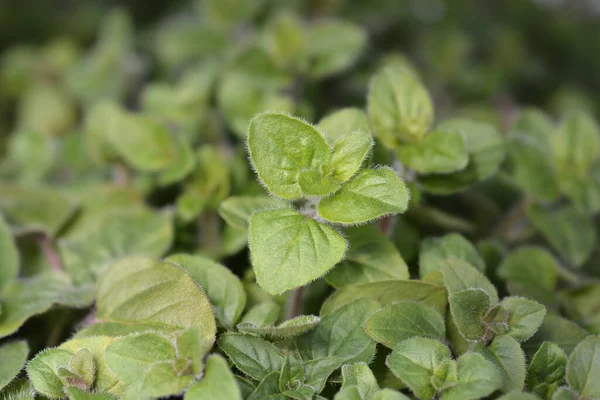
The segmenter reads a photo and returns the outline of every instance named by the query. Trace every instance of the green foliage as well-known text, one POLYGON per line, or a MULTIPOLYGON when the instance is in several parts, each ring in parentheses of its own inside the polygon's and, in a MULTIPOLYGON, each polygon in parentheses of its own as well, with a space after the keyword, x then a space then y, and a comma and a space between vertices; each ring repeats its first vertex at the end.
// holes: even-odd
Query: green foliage
POLYGON ((600 29, 590 2, 506 0, 493 6, 473 1, 321 0, 182 0, 175 2, 130 2, 114 10, 109 2, 82 0, 55 7, 49 2, 18 2, 0 11, 0 399, 152 400, 161 398, 195 400, 600 400, 600 242, 600 139, 596 44, 600 29))

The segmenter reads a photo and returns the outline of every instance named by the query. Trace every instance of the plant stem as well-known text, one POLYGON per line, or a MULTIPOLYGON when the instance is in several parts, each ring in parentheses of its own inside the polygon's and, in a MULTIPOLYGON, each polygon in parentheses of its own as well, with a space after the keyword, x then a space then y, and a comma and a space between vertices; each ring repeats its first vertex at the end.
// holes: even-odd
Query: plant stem
POLYGON ((113 182, 121 186, 128 186, 130 179, 130 173, 126 165, 118 161, 113 167, 112 174, 113 182))
POLYGON ((42 233, 37 236, 37 241, 40 248, 44 254, 53 271, 61 271, 63 270, 61 261, 54 247, 52 239, 45 233, 42 233))
POLYGON ((500 239, 506 242, 511 242, 513 238, 517 237, 519 232, 522 230, 522 226, 525 222, 526 211, 529 204, 528 198, 523 198, 505 214, 500 222, 495 228, 492 236, 500 239))
POLYGON ((290 319, 295 317, 301 314, 303 306, 304 288, 302 287, 297 287, 290 296, 287 312, 286 319, 290 319))

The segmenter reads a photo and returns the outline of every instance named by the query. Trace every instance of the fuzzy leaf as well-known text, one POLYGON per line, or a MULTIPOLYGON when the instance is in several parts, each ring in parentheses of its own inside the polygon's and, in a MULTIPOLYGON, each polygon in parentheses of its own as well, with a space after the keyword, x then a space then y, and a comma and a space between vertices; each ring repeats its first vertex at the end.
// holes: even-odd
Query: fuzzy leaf
POLYGON ((246 313, 241 320, 241 323, 246 324, 250 324, 256 326, 267 326, 272 325, 276 322, 280 315, 281 307, 277 304, 273 302, 268 301, 256 305, 249 309, 246 313))
POLYGON ((306 284, 313 280, 317 279, 341 260, 346 250, 346 242, 340 234, 328 226, 307 218, 295 211, 288 209, 275 210, 258 212, 252 215, 250 220, 249 239, 249 246, 252 258, 252 264, 257 277, 258 284, 267 292, 274 295, 306 284))
POLYGON ((154 363, 146 372, 141 382, 141 393, 147 396, 156 397, 163 397, 180 394, 182 392, 194 382, 194 377, 190 375, 183 375, 176 372, 172 361, 154 363))
POLYGON ((563 382, 565 373, 565 368, 567 361, 567 357, 565 353, 557 344, 550 342, 544 342, 535 354, 529 365, 527 373, 527 386, 528 390, 537 394, 543 398, 550 398, 552 394, 563 382))
POLYGON ((83 348, 76 352, 71 359, 69 365, 69 370, 76 374, 83 379, 87 386, 87 387, 91 387, 94 380, 96 371, 96 367, 93 355, 89 349, 83 348))
POLYGON ((284 364, 285 360, 283 356, 274 345, 264 340, 254 336, 241 334, 222 334, 218 342, 220 349, 227 354, 236 367, 246 374, 259 381, 265 379, 268 375, 274 371, 280 371, 284 364))
POLYGON ((394 149, 404 142, 414 143, 420 141, 429 129, 434 117, 432 101, 427 91, 418 79, 398 66, 389 66, 379 71, 371 80, 367 100, 367 108, 370 121, 375 135, 390 149, 394 149))
POLYGON ((600 134, 595 120, 583 111, 569 113, 563 120, 557 131, 552 135, 551 142, 554 155, 559 171, 569 176, 573 174, 579 176, 585 176, 589 167, 600 157, 600 134))
POLYGON ((344 137, 358 131, 365 133, 370 133, 369 122, 367 116, 363 110, 358 108, 343 108, 325 116, 321 120, 318 124, 317 127, 326 137, 331 144, 334 144, 344 137))
POLYGON ((402 380, 415 394, 419 399, 431 399, 436 393, 436 388, 432 385, 431 380, 434 373, 434 369, 442 362, 451 358, 450 350, 443 344, 436 340, 418 337, 414 337, 398 343, 386 360, 386 364, 396 376, 402 380))
POLYGON ((506 392, 515 390, 520 391, 523 389, 526 375, 525 356, 518 342, 508 335, 501 335, 496 337, 488 347, 479 344, 474 350, 479 353, 498 368, 502 375, 502 382, 501 389, 506 392))
POLYGON ((458 380, 457 385, 443 393, 442 400, 474 400, 483 398, 501 387, 502 383, 502 376, 496 367, 490 362, 480 355, 475 353, 470 353, 459 357, 457 364, 458 380))
POLYGON ((27 360, 29 349, 26 341, 12 341, 4 344, 0 346, 0 359, 2 362, 0 365, 0 391, 16 378, 16 377, 24 366, 27 360))
POLYGON ((330 162, 330 149, 325 139, 318 130, 311 125, 299 119, 284 114, 272 113, 263 113, 253 118, 248 129, 248 148, 251 159, 258 177, 270 192, 279 197, 286 199, 293 199, 301 197, 301 190, 297 183, 297 174, 304 170, 315 170, 330 162))
POLYGON ((362 132, 355 132, 342 137, 334 143, 330 167, 333 174, 333 178, 337 181, 341 183, 348 181, 360 169, 368 155, 374 143, 372 138, 369 134, 362 132))
POLYGON ((600 397, 600 381, 597 376, 600 376, 600 357, 597 356, 600 354, 600 336, 596 335, 594 336, 589 336, 579 343, 575 348, 569 357, 566 367, 566 380, 570 387, 575 390, 584 398, 596 398, 600 397))
POLYGON ((447 131, 435 130, 416 143, 406 144, 400 146, 397 152, 397 156, 400 161, 410 168, 422 174, 441 173, 450 173, 464 169, 467 165, 469 160, 465 142, 463 136, 460 132, 451 130, 447 131))
POLYGON ((366 322, 365 329, 368 335, 378 342, 383 344, 388 347, 393 348, 401 341, 415 336, 442 339, 445 337, 445 324, 444 320, 438 311, 421 303, 403 302, 391 304, 383 308, 371 316, 366 322))
POLYGON ((545 317, 543 323, 533 337, 523 344, 523 348, 533 355, 542 344, 546 341, 550 341, 555 343, 563 349, 568 356, 578 343, 587 336, 587 332, 575 323, 559 316, 547 313, 545 317))
POLYGON ((537 394, 522 392, 514 391, 506 394, 498 398, 498 400, 540 400, 540 397, 536 395, 537 394))
POLYGON ((245 333, 258 334, 256 335, 278 338, 284 338, 297 336, 313 329, 319 322, 321 318, 311 315, 302 315, 297 317, 287 320, 276 326, 257 326, 253 324, 245 323, 238 324, 237 328, 240 332, 245 333))
POLYGON ((217 399, 242 400, 242 395, 234 377, 230 370, 226 361, 223 357, 217 354, 211 354, 207 360, 204 375, 201 381, 196 383, 189 388, 184 397, 185 400, 210 400, 217 399))
POLYGON ((349 249, 343 261, 341 262, 325 276, 325 280, 331 285, 338 288, 353 284, 386 280, 403 279, 409 279, 408 267, 393 243, 378 229, 374 226, 366 226, 349 228, 344 232, 349 243, 349 249))
POLYGON ((487 293, 491 300, 491 305, 497 304, 498 300, 498 295, 495 286, 480 272, 474 267, 467 262, 457 258, 452 257, 446 259, 442 266, 442 270, 444 282, 449 294, 468 289, 480 289, 487 293))
POLYGON ((287 203, 283 201, 266 196, 232 196, 220 203, 218 211, 220 216, 229 224, 234 227, 241 229, 248 229, 248 222, 253 213, 260 211, 288 207, 287 203))
POLYGON ((167 260, 180 266, 191 275, 191 276, 204 290, 207 296, 214 308, 215 315, 218 321, 225 327, 232 328, 240 317, 246 305, 246 294, 240 280, 227 268, 207 258, 200 256, 195 256, 184 254, 176 254, 167 258, 167 260))
POLYGON ((351 180, 343 185, 342 189, 332 195, 321 200, 318 206, 318 212, 321 217, 330 222, 350 225, 366 222, 390 214, 403 213, 408 208, 409 193, 404 183, 391 169, 385 168, 365 169, 361 171, 351 180))
POLYGON ((508 329, 507 334, 520 342, 529 339, 538 329, 542 323, 546 314, 546 310, 544 306, 534 301, 518 297, 505 297, 500 304, 508 313, 508 329))
POLYGON ((464 260, 482 272, 486 271, 484 261, 478 253, 476 248, 466 239, 461 235, 457 233, 453 233, 437 238, 427 238, 421 242, 421 248, 419 252, 419 274, 422 278, 434 271, 440 270, 443 263, 447 258, 452 257, 464 260))
POLYGON ((461 334, 469 341, 477 341, 482 339, 486 333, 486 326, 484 323, 484 318, 488 312, 491 306, 491 301, 490 297, 484 290, 477 288, 473 288, 451 293, 449 296, 449 302, 453 320, 461 334))
POLYGON ((366 398, 370 398, 375 392, 379 390, 379 386, 372 371, 371 371, 366 363, 358 363, 354 364, 348 364, 343 366, 341 370, 343 379, 342 388, 356 386, 360 393, 360 399, 366 398))
POLYGON ((67 366, 73 354, 65 350, 55 349, 47 349, 37 354, 35 358, 30 361, 27 365, 27 374, 36 391, 52 399, 59 399, 64 397, 63 389, 64 383, 58 375, 58 369, 62 367, 67 366))
POLYGON ((324 175, 320 170, 306 170, 298 173, 297 181, 303 195, 308 197, 317 196, 317 197, 326 196, 337 191, 341 186, 332 176, 324 175))
POLYGON ((111 394, 107 393, 99 392, 88 392, 83 390, 76 387, 68 387, 65 391, 69 398, 69 400, 116 400, 117 398, 111 394))

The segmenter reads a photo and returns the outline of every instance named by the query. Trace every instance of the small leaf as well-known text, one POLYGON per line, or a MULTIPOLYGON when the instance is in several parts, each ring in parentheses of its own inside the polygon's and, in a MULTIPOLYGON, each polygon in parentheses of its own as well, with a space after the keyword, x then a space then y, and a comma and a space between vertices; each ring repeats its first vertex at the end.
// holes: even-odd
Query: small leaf
POLYGON ((501 305, 504 309, 508 311, 508 330, 507 334, 520 342, 529 339, 538 329, 542 323, 546 314, 546 310, 544 306, 534 301, 518 297, 507 297, 502 300, 501 305))
POLYGON ((246 294, 240 281, 229 269, 207 258, 200 256, 193 256, 185 254, 175 254, 167 258, 167 260, 180 266, 191 275, 191 276, 204 290, 207 296, 214 308, 215 315, 218 321, 225 327, 232 328, 240 317, 246 305, 246 294))
POLYGON ((449 389, 457 385, 457 362, 451 359, 447 359, 442 362, 436 366, 431 377, 431 383, 435 389, 439 392, 449 389))
POLYGON ((15 379, 26 363, 29 352, 29 348, 26 341, 12 341, 4 344, 0 346, 0 359, 2 362, 0 365, 0 391, 2 391, 9 383, 15 379))
POLYGON ((254 391, 246 400, 287 400, 288 398, 282 394, 280 394, 279 385, 279 372, 272 372, 264 377, 258 385, 254 391))
POLYGON ((361 299, 341 307, 329 314, 325 315, 315 329, 302 335, 298 338, 297 345, 303 360, 316 360, 326 357, 338 357, 342 363, 364 361, 370 361, 375 349, 375 342, 364 332, 364 326, 366 319, 377 310, 377 303, 369 299, 361 299))
POLYGON ((521 391, 524 386, 526 373, 525 358, 524 354, 518 342, 508 335, 501 335, 496 337, 488 347, 479 344, 474 350, 480 354, 495 365, 501 373, 503 378, 501 387, 503 391, 507 392, 515 390, 521 391))
POLYGON ((300 189, 303 195, 308 197, 317 196, 317 197, 326 196, 337 191, 341 187, 337 181, 332 177, 328 175, 324 175, 320 170, 307 170, 305 171, 300 171, 297 178, 300 189))
POLYGON ((514 391, 506 394, 498 398, 498 400, 540 400, 540 397, 536 395, 537 394, 522 392, 514 391))
POLYGON ((170 362, 158 362, 151 366, 146 372, 141 382, 141 393, 148 396, 155 397, 162 397, 180 394, 195 381, 192 375, 181 375, 177 374, 173 367, 173 363, 169 361, 170 362))
MULTIPOLYGON (((313 389, 310 394, 315 393, 319 393, 323 390, 330 375, 344 363, 342 358, 335 356, 331 356, 307 361, 304 365, 306 372, 306 378, 304 384, 313 389)), ((373 357, 373 352, 368 352, 370 357, 373 357)))
POLYGON ((476 400, 487 396, 501 387, 502 383, 502 377, 500 373, 494 365, 479 354, 473 353, 469 353, 459 357, 457 362, 458 366, 458 380, 457 385, 443 393, 442 400, 476 400))
POLYGON ((278 319, 280 314, 281 308, 279 305, 273 302, 264 302, 254 306, 245 314, 241 320, 241 323, 246 324, 251 324, 255 326, 266 326, 273 325, 278 319))
POLYGON ((476 247, 461 235, 457 233, 453 233, 437 238, 427 238, 421 242, 421 247, 419 253, 419 274, 422 278, 434 271, 441 270, 441 266, 446 259, 452 257, 464 260, 482 272, 486 271, 484 261, 478 253, 476 247))
POLYGON ((586 214, 570 206, 564 206, 558 209, 553 210, 545 209, 540 206, 534 205, 529 208, 527 214, 534 226, 558 252, 564 259, 576 267, 580 267, 589 257, 592 253, 597 236, 596 231, 591 221, 586 214))
POLYGON ((369 134, 359 131, 342 137, 334 143, 330 167, 333 173, 333 178, 337 181, 341 183, 348 181, 360 169, 368 155, 374 143, 372 138, 369 134))
POLYGON ((268 293, 275 295, 306 284, 313 280, 317 279, 341 260, 346 250, 346 242, 340 234, 328 226, 306 218, 298 212, 288 209, 257 212, 250 218, 249 243, 253 267, 257 277, 258 284, 268 293))
POLYGON ((451 293, 449 296, 449 302, 453 320, 461 334, 469 341, 478 341, 484 338, 486 331, 486 327, 483 321, 491 306, 491 301, 490 297, 483 289, 473 288, 451 293))
POLYGON ((593 336, 589 336, 580 342, 575 348, 569 357, 566 367, 566 380, 570 387, 578 392, 581 397, 586 398, 595 398, 600 397, 600 381, 597 376, 600 376, 600 359, 597 354, 600 354, 600 336, 597 335, 593 336))
POLYGON ((319 215, 326 220, 334 223, 349 224, 356 224, 370 221, 388 214, 403 213, 408 208, 409 194, 403 181, 390 168, 380 168, 376 169, 365 169, 361 171, 351 180, 343 185, 342 189, 331 196, 324 198, 319 202, 318 209, 319 215))
POLYGON ((234 227, 241 229, 248 229, 248 222, 252 214, 256 212, 271 209, 283 208, 288 207, 287 202, 276 199, 266 196, 232 196, 220 203, 218 211, 220 216, 229 224, 234 227))
POLYGON ((94 360, 93 355, 90 350, 84 348, 77 351, 71 359, 69 365, 69 370, 81 377, 84 381, 89 388, 94 381, 96 370, 96 366, 94 360))
POLYGON ((229 368, 225 359, 221 356, 217 354, 211 354, 207 360, 204 375, 201 381, 196 383, 189 388, 184 397, 185 400, 210 400, 217 399, 242 400, 242 395, 235 379, 229 368))
POLYGON ((59 399, 64 397, 63 388, 65 385, 58 375, 58 368, 67 366, 73 354, 65 350, 55 349, 46 349, 35 356, 27 365, 27 374, 36 391, 52 399, 59 399))
POLYGON ((157 178, 157 181, 160 186, 167 186, 182 180, 190 173, 194 170, 196 160, 195 155, 191 146, 186 139, 180 137, 176 139, 176 154, 173 160, 165 169, 161 171, 157 178))
POLYGON ((527 386, 528 390, 537 394, 543 398, 551 398, 552 394, 563 382, 565 373, 565 368, 567 361, 567 357, 565 353, 557 344, 550 342, 544 342, 535 354, 529 365, 527 373, 527 386))
POLYGON ((264 379, 273 371, 280 371, 284 364, 285 360, 283 356, 274 345, 266 341, 251 335, 235 334, 222 334, 218 342, 219 346, 228 356, 238 369, 255 379, 260 381, 264 379))
POLYGON ((550 341, 555 343, 563 349, 568 356, 578 343, 587 336, 587 332, 575 323, 559 316, 548 313, 545 317, 543 323, 533 337, 523 344, 523 348, 533 355, 542 344, 546 341, 550 341))
POLYGON ((468 289, 481 289, 490 297, 492 306, 498 303, 498 295, 495 286, 480 272, 466 261, 452 257, 445 260, 442 266, 442 271, 445 285, 449 294, 468 289))
POLYGON ((360 399, 366 398, 366 399, 370 398, 375 392, 379 390, 379 386, 372 371, 371 371, 366 363, 357 363, 353 364, 347 364, 342 367, 342 376, 343 380, 342 385, 342 389, 353 386, 357 387, 360 393, 360 399))
POLYGON ((388 347, 393 348, 401 341, 416 336, 443 339, 445 336, 445 324, 441 315, 435 310, 421 303, 403 302, 391 304, 383 308, 374 314, 366 321, 365 330, 370 337, 388 347))
POLYGON ((129 385, 137 384, 143 378, 145 374, 154 364, 165 361, 171 361, 176 358, 175 351, 171 342, 165 337, 160 334, 149 332, 120 337, 116 339, 106 348, 106 361, 111 370, 119 377, 119 379, 129 385))
POLYGON ((343 108, 323 117, 317 126, 317 127, 326 137, 331 144, 336 143, 344 137, 358 131, 368 134, 370 131, 368 118, 363 110, 358 108, 343 108))
POLYGON ((425 136, 420 142, 402 145, 398 148, 397 155, 398 159, 404 164, 410 168, 422 174, 441 173, 450 173, 464 169, 467 165, 469 160, 464 137, 460 132, 451 130, 447 131, 436 130, 425 136))
POLYGON ((301 190, 297 183, 297 174, 303 170, 315 170, 330 162, 330 149, 325 139, 318 130, 311 125, 299 119, 284 114, 272 113, 263 113, 253 118, 248 128, 248 147, 251 160, 258 177, 270 192, 284 199, 293 199, 301 197, 301 190))
POLYGON ((400 392, 392 390, 393 389, 384 388, 374 393, 370 400, 409 400, 409 398, 405 395, 400 392))
POLYGON ((342 261, 325 276, 326 282, 337 288, 353 284, 386 280, 409 279, 408 267, 393 243, 378 229, 374 226, 351 227, 344 232, 350 248, 342 261))
POLYGON ((6 398, 12 400, 36 400, 37 393, 30 381, 26 378, 22 378, 15 380, 1 391, 0 392, 6 398))
POLYGON ((76 387, 68 387, 65 391, 69 398, 69 400, 116 400, 117 398, 111 394, 107 393, 97 392, 93 392, 95 393, 85 391, 76 387))
POLYGON ((429 129, 434 117, 432 100, 420 81, 404 69, 397 66, 391 66, 380 70, 371 80, 367 100, 368 115, 375 135, 390 149, 395 149, 403 142, 413 143, 420 141, 429 129))
POLYGON ((379 307, 401 301, 419 302, 438 310, 440 314, 445 315, 447 304, 447 296, 445 290, 441 287, 420 281, 412 280, 395 280, 391 281, 372 282, 346 286, 335 292, 323 303, 320 314, 323 316, 331 313, 337 309, 358 299, 368 298, 377 301, 379 307))
POLYGON ((0 214, 0 290, 1 293, 2 286, 10 281, 14 280, 18 275, 20 258, 15 241, 9 227, 5 221, 1 213, 0 214))
POLYGON ((559 171, 569 176, 573 174, 577 176, 585 176, 589 167, 600 157, 600 134, 595 120, 589 115, 584 112, 579 111, 568 114, 563 120, 557 131, 552 136, 551 141, 555 159, 557 163, 559 171))
POLYGON ((579 400, 579 396, 577 394, 567 387, 560 387, 554 392, 552 396, 552 400, 579 400))
POLYGON ((321 318, 311 315, 302 315, 286 321, 276 326, 257 326, 253 324, 243 323, 237 325, 238 330, 243 333, 249 333, 276 338, 285 338, 297 336, 313 329, 319 322, 321 318))
POLYGON ((418 397, 422 399, 430 399, 435 395, 437 390, 432 386, 431 379, 434 373, 434 369, 441 363, 451 358, 450 350, 438 340, 414 337, 398 343, 386 360, 386 364, 394 374, 404 382, 414 393, 418 397))

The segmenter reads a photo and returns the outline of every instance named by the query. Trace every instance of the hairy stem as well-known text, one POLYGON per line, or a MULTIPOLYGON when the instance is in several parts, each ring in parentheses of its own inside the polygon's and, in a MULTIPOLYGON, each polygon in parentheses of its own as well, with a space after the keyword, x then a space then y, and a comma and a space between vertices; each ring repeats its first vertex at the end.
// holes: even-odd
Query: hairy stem
POLYGON ((53 271, 63 271, 62 264, 54 246, 52 239, 45 233, 42 233, 37 236, 37 241, 39 246, 53 271))

